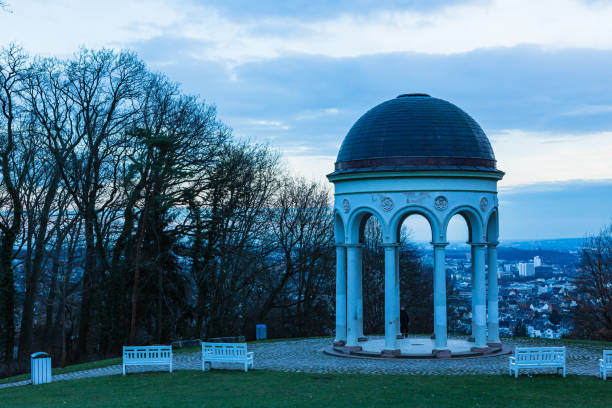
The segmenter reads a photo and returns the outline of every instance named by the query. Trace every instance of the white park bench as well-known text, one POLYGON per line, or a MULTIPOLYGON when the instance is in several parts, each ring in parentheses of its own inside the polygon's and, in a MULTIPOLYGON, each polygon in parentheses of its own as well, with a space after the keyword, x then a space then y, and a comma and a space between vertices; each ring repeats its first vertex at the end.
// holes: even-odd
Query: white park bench
POLYGON ((514 356, 509 358, 509 374, 515 373, 515 377, 518 378, 519 373, 519 369, 552 368, 562 369, 564 378, 566 375, 566 351, 565 347, 546 347, 520 348, 516 347, 514 351, 514 356))
POLYGON ((206 371, 206 365, 213 362, 236 363, 244 364, 244 371, 247 372, 249 366, 253 369, 253 352, 247 352, 247 343, 210 343, 202 342, 202 371, 206 371))
POLYGON ((608 379, 607 378, 607 374, 608 372, 612 373, 612 350, 604 350, 603 353, 603 358, 599 359, 600 373, 600 377, 604 380, 608 379))
POLYGON ((157 345, 153 346, 123 346, 123 375, 126 375, 126 366, 135 365, 169 365, 169 372, 172 372, 172 363, 173 361, 172 346, 168 345, 157 345))

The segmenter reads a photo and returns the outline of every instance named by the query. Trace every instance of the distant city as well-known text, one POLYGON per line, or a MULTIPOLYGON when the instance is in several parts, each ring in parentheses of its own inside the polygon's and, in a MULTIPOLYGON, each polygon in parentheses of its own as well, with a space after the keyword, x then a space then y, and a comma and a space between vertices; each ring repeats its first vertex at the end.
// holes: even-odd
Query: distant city
MULTIPOLYGON (((498 248, 499 306, 500 320, 500 336, 519 336, 558 339, 570 333, 574 326, 572 309, 576 306, 574 281, 578 273, 579 251, 583 239, 561 239, 541 241, 515 241, 501 242, 498 248)), ((447 273, 449 284, 449 331, 457 333, 471 333, 471 256, 469 244, 461 243, 450 243, 447 252, 447 273)), ((424 255, 422 261, 427 264, 434 263, 425 243, 417 243, 424 255)))

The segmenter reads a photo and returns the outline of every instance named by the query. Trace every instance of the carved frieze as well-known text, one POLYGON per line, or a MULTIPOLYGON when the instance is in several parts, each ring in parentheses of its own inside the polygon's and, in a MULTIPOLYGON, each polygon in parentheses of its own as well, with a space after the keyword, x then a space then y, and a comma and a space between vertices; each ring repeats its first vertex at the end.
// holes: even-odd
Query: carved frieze
POLYGON ((448 199, 444 196, 440 195, 435 198, 434 203, 435 208, 440 211, 444 211, 448 206, 448 199))

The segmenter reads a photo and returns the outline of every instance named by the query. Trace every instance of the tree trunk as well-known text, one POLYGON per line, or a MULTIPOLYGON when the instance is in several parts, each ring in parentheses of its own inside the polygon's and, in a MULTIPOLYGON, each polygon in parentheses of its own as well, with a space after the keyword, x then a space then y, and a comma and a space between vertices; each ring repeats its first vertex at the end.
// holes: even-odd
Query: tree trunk
POLYGON ((85 266, 82 281, 82 295, 79 322, 78 358, 87 355, 88 337, 90 326, 90 316, 95 282, 94 277, 94 271, 96 267, 94 236, 94 228, 92 216, 95 216, 92 211, 88 211, 85 220, 85 237, 86 243, 85 266))
MULTIPOLYGON (((60 173, 56 170, 52 177, 45 199, 43 207, 40 214, 39 229, 35 239, 34 248, 34 255, 30 273, 27 280, 25 297, 24 301, 19 344, 19 358, 25 362, 32 350, 33 313, 35 297, 38 292, 38 285, 44 259, 45 255, 45 245, 48 226, 51 213, 50 214, 51 207, 55 198, 60 179, 60 173)), ((55 289, 51 287, 52 292, 55 289)))

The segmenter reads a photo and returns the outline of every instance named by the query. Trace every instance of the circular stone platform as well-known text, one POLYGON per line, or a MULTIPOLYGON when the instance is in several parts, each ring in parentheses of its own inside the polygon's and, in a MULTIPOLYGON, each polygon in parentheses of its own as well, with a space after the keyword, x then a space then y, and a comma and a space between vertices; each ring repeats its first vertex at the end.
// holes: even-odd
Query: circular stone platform
POLYGON ((333 346, 325 350, 327 354, 345 357, 355 357, 359 356, 364 357, 395 358, 441 358, 497 356, 501 354, 509 354, 511 349, 502 347, 501 345, 491 345, 484 349, 474 349, 474 342, 464 338, 449 338, 447 344, 450 351, 450 357, 447 352, 445 355, 435 355, 434 350, 435 345, 434 340, 428 337, 412 337, 397 340, 397 345, 399 349, 399 354, 382 356, 385 341, 383 336, 370 336, 366 341, 360 342, 358 347, 333 346))

